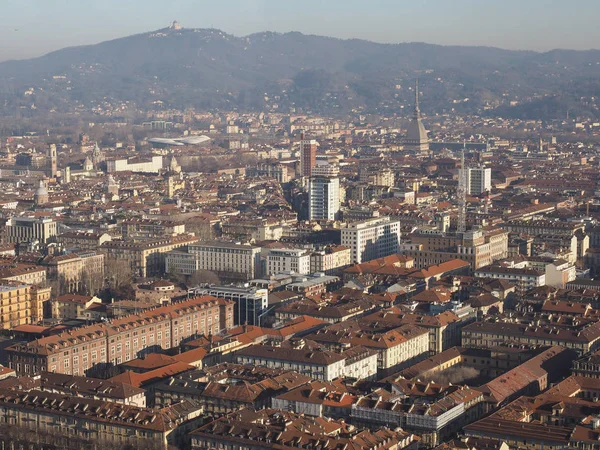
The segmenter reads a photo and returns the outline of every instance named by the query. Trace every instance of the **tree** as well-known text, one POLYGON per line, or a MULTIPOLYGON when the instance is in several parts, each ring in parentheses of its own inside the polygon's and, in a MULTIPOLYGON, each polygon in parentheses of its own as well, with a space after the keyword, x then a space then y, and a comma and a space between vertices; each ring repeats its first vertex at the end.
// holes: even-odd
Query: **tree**
POLYGON ((106 266, 106 279, 109 286, 116 289, 130 285, 133 281, 133 271, 130 265, 127 261, 119 259, 109 259, 106 266))
POLYGON ((80 291, 84 295, 92 296, 98 293, 104 286, 105 282, 104 278, 100 272, 93 272, 87 269, 84 269, 81 275, 80 291))
POLYGON ((192 286, 196 286, 202 284, 220 284, 221 280, 217 274, 211 271, 205 270, 198 270, 190 275, 188 282, 188 285, 192 286))

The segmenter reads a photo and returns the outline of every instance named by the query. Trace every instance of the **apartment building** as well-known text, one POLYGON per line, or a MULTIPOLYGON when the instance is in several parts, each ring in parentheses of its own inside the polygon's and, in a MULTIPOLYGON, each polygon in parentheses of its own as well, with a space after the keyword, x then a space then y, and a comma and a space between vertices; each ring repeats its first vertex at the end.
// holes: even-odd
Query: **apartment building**
POLYGON ((545 270, 541 270, 536 268, 524 267, 513 267, 501 265, 491 265, 477 269, 474 274, 475 277, 484 278, 499 279, 508 281, 516 285, 519 292, 524 292, 530 289, 541 286, 546 285, 546 275, 545 270))
POLYGON ((57 233, 57 224, 52 218, 38 217, 12 217, 6 222, 5 231, 6 241, 9 243, 25 243, 37 241, 45 245, 51 239, 55 237, 57 233))
POLYGON ((488 228, 486 229, 472 230, 465 233, 448 233, 437 230, 420 230, 410 236, 410 243, 401 244, 401 253, 414 259, 414 266, 420 268, 441 263, 456 259, 466 260, 474 270, 487 265, 497 260, 508 257, 508 233, 499 228, 488 228))
POLYGON ((48 256, 43 259, 40 264, 47 269, 47 276, 48 280, 59 281, 63 290, 67 293, 78 292, 86 281, 89 287, 92 279, 96 288, 100 288, 104 280, 105 268, 105 254, 94 251, 86 251, 88 252, 73 253, 64 255, 48 256))
POLYGON ((131 219, 125 220, 120 223, 122 239, 137 238, 162 238, 168 236, 173 236, 185 233, 185 224, 166 220, 131 219))
POLYGON ((388 217, 370 219, 365 221, 352 223, 346 228, 341 230, 341 245, 345 246, 351 249, 353 263, 359 263, 398 253, 401 235, 400 226, 400 221, 396 221, 392 220, 388 217))
POLYGON ((340 187, 339 178, 335 177, 312 176, 309 181, 309 220, 335 220, 340 210, 340 187))
POLYGON ((33 324, 43 319, 44 303, 50 299, 51 292, 51 288, 44 288, 18 283, 0 285, 0 328, 5 330, 12 329, 20 325, 33 324))
POLYGON ((56 319, 64 320, 77 319, 91 319, 91 315, 86 315, 87 310, 94 305, 98 305, 102 304, 102 300, 100 298, 93 296, 86 296, 74 294, 65 294, 57 297, 51 301, 52 317, 56 319))
POLYGON ((377 362, 379 375, 386 375, 399 368, 416 362, 429 356, 429 333, 427 329, 410 325, 406 325, 384 332, 369 333, 363 330, 357 321, 348 321, 321 329, 316 332, 306 336, 307 339, 320 343, 330 350, 339 350, 350 347, 361 346, 375 351, 378 355, 377 362))
MULTIPOLYGON (((248 281, 252 279, 257 278, 261 275, 260 248, 252 245, 235 243, 220 241, 212 241, 188 246, 188 253, 196 257, 198 269, 212 271, 226 279, 236 279, 248 281)), ((177 259, 181 256, 176 253, 169 255, 168 273, 185 264, 190 265, 190 258, 177 259)))
POLYGON ((314 273, 321 272, 329 275, 341 273, 342 270, 352 264, 352 253, 350 247, 332 245, 320 250, 314 251, 310 256, 310 273, 314 273))
POLYGON ((243 349, 236 353, 235 357, 238 364, 262 366, 269 368, 293 370, 316 379, 330 381, 336 378, 344 376, 345 358, 342 354, 320 349, 321 350, 305 347, 302 343, 297 343, 293 348, 285 348, 259 344, 250 346, 243 349))
POLYGON ((166 266, 165 261, 167 252, 188 245, 198 242, 198 238, 191 235, 178 235, 160 239, 153 239, 138 241, 133 241, 115 240, 106 242, 101 246, 101 250, 106 256, 105 262, 107 266, 116 261, 125 261, 129 266, 135 276, 146 277, 159 276, 165 273, 166 266))
POLYGON ((177 376, 154 387, 156 405, 165 406, 183 400, 187 400, 195 402, 203 407, 204 411, 214 414, 228 414, 246 407, 257 409, 271 406, 271 401, 273 396, 306 384, 313 380, 309 377, 289 370, 273 369, 256 366, 247 366, 229 363, 225 363, 208 367, 201 371, 186 372, 177 376))
POLYGON ((108 233, 104 233, 91 231, 71 231, 58 235, 56 238, 56 242, 62 245, 66 249, 73 249, 80 252, 95 251, 105 242, 111 241, 112 237, 108 233))
POLYGON ((359 174, 359 178, 360 182, 370 185, 383 186, 387 186, 391 187, 395 186, 395 173, 391 169, 387 168, 382 168, 378 166, 366 166, 360 168, 359 174))
POLYGON ((576 351, 580 355, 597 350, 600 346, 600 322, 592 323, 584 323, 571 327, 558 327, 548 323, 533 324, 508 322, 475 322, 464 327, 462 331, 462 343, 463 347, 490 348, 509 341, 520 344, 531 345, 547 345, 567 347, 576 351))
POLYGON ((32 375, 44 371, 76 375, 91 375, 99 372, 112 365, 116 365, 136 358, 157 348, 167 349, 178 346, 184 340, 193 336, 217 334, 221 331, 233 327, 233 302, 213 297, 199 297, 193 299, 147 310, 138 315, 133 315, 98 324, 83 327, 27 343, 19 343, 7 348, 9 364, 20 375, 32 375))
POLYGON ((45 392, 105 401, 140 407, 146 407, 146 390, 123 383, 109 380, 45 372, 35 377, 15 377, 0 383, 0 389, 10 389, 17 391, 41 390, 45 392))
POLYGON ((4 264, 0 264, 0 280, 8 282, 23 283, 33 285, 40 285, 44 284, 47 278, 47 269, 42 266, 27 264, 23 264, 3 261, 4 264))
POLYGON ((470 195, 480 195, 487 192, 491 191, 492 183, 491 185, 492 173, 491 168, 479 167, 474 168, 468 168, 466 173, 467 177, 467 193, 470 195))
POLYGON ((224 448, 236 450, 274 448, 289 449, 307 446, 318 441, 323 448, 338 449, 360 448, 364 450, 399 450, 410 447, 418 438, 399 429, 393 430, 383 428, 375 432, 367 430, 349 429, 343 421, 327 421, 327 431, 323 426, 320 419, 277 409, 264 409, 257 411, 245 409, 212 421, 191 433, 192 450, 224 448))
POLYGON ((404 325, 413 325, 418 327, 427 329, 429 333, 429 351, 430 355, 435 355, 449 348, 460 345, 461 341, 461 331, 466 324, 473 322, 476 318, 476 311, 472 310, 466 314, 460 316, 452 311, 446 311, 433 315, 426 315, 411 313, 401 313, 392 308, 375 312, 359 319, 360 324, 363 329, 373 332, 379 330, 393 329, 404 325))
POLYGON ((310 267, 311 257, 310 252, 304 249, 300 249, 282 248, 284 249, 274 248, 276 249, 271 249, 267 257, 267 276, 274 275, 286 272, 291 272, 302 275, 310 273, 310 267))
POLYGON ((102 444, 121 445, 124 449, 127 444, 145 445, 149 448, 167 448, 169 444, 178 445, 183 443, 182 433, 201 424, 201 408, 185 401, 179 404, 157 410, 111 402, 36 390, 16 392, 4 389, 0 391, 0 422, 18 427, 29 429, 36 434, 48 433, 69 436, 78 436, 102 444))
POLYGON ((276 179, 279 183, 288 183, 292 177, 290 175, 290 167, 277 161, 270 161, 259 163, 254 167, 247 168, 246 176, 250 178, 265 177, 276 179))

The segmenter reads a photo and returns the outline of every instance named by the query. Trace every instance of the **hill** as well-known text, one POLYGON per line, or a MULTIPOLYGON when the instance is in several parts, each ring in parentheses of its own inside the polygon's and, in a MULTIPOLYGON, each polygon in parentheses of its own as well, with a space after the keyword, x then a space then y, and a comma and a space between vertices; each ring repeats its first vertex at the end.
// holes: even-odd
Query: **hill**
POLYGON ((292 109, 330 114, 345 114, 351 110, 385 114, 402 113, 402 106, 411 107, 413 94, 411 86, 417 76, 421 80, 422 108, 426 114, 454 111, 511 117, 552 119, 563 118, 568 110, 573 114, 598 116, 597 99, 600 95, 600 51, 559 50, 543 53, 482 47, 443 46, 420 43, 382 44, 359 40, 344 40, 292 32, 283 34, 268 32, 236 37, 215 29, 164 29, 87 46, 66 48, 35 59, 0 63, 0 114, 14 114, 15 108, 26 106, 31 115, 48 110, 65 111, 93 108, 105 102, 111 103, 127 101, 146 108, 159 100, 167 107, 225 108, 273 110, 287 112, 292 109))

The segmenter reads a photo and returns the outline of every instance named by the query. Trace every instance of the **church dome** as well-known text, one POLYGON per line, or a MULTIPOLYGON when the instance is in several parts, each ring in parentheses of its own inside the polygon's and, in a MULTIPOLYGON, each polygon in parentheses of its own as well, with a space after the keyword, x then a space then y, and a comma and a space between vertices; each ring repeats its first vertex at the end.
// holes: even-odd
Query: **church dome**
POLYGON ((34 204, 38 205, 42 205, 48 202, 49 200, 49 194, 47 188, 46 188, 43 180, 40 180, 40 182, 39 186, 35 192, 34 195, 34 204))
POLYGON ((40 184, 36 191, 34 195, 37 197, 42 196, 47 196, 49 195, 48 191, 45 186, 43 182, 44 181, 40 181, 40 184))

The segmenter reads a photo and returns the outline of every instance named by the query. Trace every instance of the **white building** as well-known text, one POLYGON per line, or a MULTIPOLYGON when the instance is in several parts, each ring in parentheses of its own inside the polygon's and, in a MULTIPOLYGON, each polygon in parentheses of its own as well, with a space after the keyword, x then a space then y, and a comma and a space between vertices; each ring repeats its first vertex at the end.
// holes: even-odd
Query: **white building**
POLYGON ((285 272, 293 272, 301 275, 310 273, 310 253, 303 249, 272 249, 267 257, 267 275, 273 275, 285 272))
POLYGON ((330 164, 326 161, 317 160, 316 164, 312 170, 312 176, 335 177, 339 175, 339 165, 330 164))
POLYGON ((196 254, 189 253, 178 249, 177 250, 173 250, 167 253, 165 257, 165 270, 167 274, 190 275, 199 270, 200 269, 199 258, 196 254))
POLYGON ((190 245, 187 250, 191 254, 196 255, 198 263, 198 270, 205 270, 214 272, 218 274, 233 275, 248 280, 256 278, 261 275, 260 264, 260 248, 246 244, 213 241, 205 243, 190 245))
POLYGON ((36 241, 43 243, 47 243, 49 239, 57 235, 57 224, 52 218, 34 217, 11 217, 6 223, 5 227, 6 241, 9 243, 26 243, 36 241))
POLYGON ((531 289, 542 286, 546 284, 546 277, 545 270, 541 270, 532 268, 518 267, 509 267, 498 265, 492 265, 477 269, 474 274, 475 277, 482 278, 500 279, 508 281, 516 285, 517 288, 521 293, 531 289))
POLYGON ((354 263, 359 263, 387 256, 398 253, 401 234, 400 227, 400 221, 393 221, 388 217, 376 218, 350 224, 347 229, 341 229, 341 245, 351 248, 352 254, 352 259, 354 263))
POLYGON ((110 173, 128 171, 142 173, 159 173, 163 166, 163 161, 162 156, 153 156, 150 160, 135 158, 137 159, 125 159, 107 160, 107 172, 110 173))
POLYGON ((469 168, 467 172, 467 193, 470 195, 479 195, 483 193, 491 191, 491 168, 478 167, 480 168, 469 168))
POLYGON ((328 177, 314 176, 310 178, 309 187, 309 220, 335 220, 340 208, 340 191, 339 178, 335 177, 328 177))

